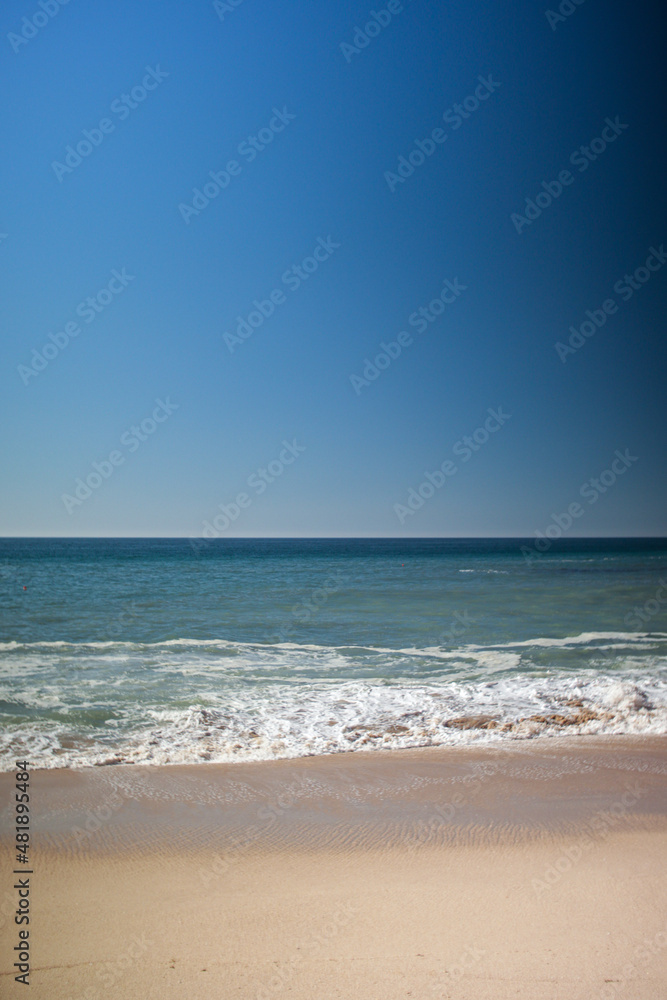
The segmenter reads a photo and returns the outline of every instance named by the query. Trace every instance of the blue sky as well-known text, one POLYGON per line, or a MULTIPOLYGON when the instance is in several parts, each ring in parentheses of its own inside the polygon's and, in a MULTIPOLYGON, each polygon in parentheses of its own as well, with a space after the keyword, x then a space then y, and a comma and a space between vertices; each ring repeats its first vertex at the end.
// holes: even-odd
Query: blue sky
POLYGON ((5 93, 0 253, 4 305, 0 402, 4 432, 3 536, 199 536, 218 514, 218 536, 533 536, 576 501, 582 508, 568 535, 665 534, 664 392, 666 268, 659 249, 666 238, 661 37, 655 5, 641 2, 615 11, 588 0, 551 27, 543 5, 483 2, 296 3, 75 2, 8 0, 1 13, 0 64, 5 93), (607 475, 594 503, 581 497, 582 486, 606 471, 627 448, 633 460, 607 475), (526 223, 526 205, 566 170, 570 178, 557 196, 542 194, 526 223), (591 311, 600 328, 559 350, 591 311), (425 477, 449 460, 456 470, 430 491, 425 477), (483 425, 499 407, 510 417, 490 433, 483 425), (245 340, 235 333, 251 312, 256 326, 245 340), (477 442, 466 460, 463 439, 477 442))

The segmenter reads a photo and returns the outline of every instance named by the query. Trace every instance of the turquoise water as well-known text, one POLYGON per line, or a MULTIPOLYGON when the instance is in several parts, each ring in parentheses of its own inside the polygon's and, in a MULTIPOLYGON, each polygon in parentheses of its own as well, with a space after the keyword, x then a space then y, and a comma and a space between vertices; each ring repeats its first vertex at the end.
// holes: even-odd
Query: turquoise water
POLYGON ((203 760, 258 759, 347 750, 540 737, 557 733, 667 732, 667 585, 667 545, 663 540, 560 541, 539 554, 531 540, 215 540, 198 549, 185 540, 0 540, 0 708, 2 726, 0 766, 7 770, 20 755, 40 766, 72 766, 115 761, 168 763, 203 760), (464 729, 454 719, 485 716, 493 727, 464 729), (584 708, 587 717, 571 721, 584 708))

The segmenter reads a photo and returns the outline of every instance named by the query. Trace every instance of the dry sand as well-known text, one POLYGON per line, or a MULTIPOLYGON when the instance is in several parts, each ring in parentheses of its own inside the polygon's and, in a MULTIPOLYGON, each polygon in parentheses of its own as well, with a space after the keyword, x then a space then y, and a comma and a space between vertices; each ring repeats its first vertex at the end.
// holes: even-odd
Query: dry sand
POLYGON ((34 837, 30 935, 32 961, 30 992, 14 981, 12 947, 18 943, 10 851, 12 775, 0 775, 3 824, 0 993, 3 997, 192 1000, 235 998, 362 998, 368 1000, 463 998, 566 1000, 648 1000, 667 997, 667 795, 667 740, 606 737, 518 742, 501 748, 361 753, 252 764, 152 768, 114 767, 34 772, 31 782, 34 837))

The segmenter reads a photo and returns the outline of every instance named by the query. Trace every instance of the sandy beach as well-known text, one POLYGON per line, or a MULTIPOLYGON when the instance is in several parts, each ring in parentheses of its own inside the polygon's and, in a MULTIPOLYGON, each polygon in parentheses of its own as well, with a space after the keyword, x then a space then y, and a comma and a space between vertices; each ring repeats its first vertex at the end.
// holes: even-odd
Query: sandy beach
MULTIPOLYGON (((517 742, 500 748, 434 749, 345 754, 258 763, 140 768, 123 766, 34 772, 31 777, 33 841, 30 914, 31 996, 53 1000, 87 998, 335 998, 535 998, 662 998, 667 977, 666 807, 667 741, 663 739, 575 738, 517 742)), ((12 966, 13 947, 18 944, 10 847, 13 775, 0 775, 3 804, 2 991, 4 996, 24 996, 12 966)))

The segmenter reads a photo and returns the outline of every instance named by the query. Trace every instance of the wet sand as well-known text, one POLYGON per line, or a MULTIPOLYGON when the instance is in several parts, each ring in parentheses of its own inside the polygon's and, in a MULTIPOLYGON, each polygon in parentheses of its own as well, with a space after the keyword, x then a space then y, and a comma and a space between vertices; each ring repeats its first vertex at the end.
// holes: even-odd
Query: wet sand
MULTIPOLYGON (((51 1000, 105 997, 134 998, 377 998, 575 998, 663 998, 667 977, 667 739, 571 738, 471 749, 442 748, 350 754, 258 763, 140 768, 126 766, 34 772, 30 780, 33 829, 30 942, 32 996, 51 1000)), ((4 883, 0 888, 2 996, 24 996, 11 967, 18 929, 13 923, 16 891, 10 887, 15 854, 10 852, 12 775, 0 775, 4 883)))

